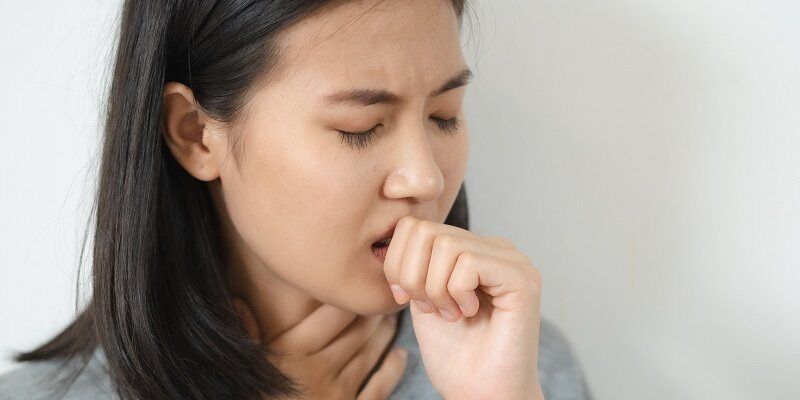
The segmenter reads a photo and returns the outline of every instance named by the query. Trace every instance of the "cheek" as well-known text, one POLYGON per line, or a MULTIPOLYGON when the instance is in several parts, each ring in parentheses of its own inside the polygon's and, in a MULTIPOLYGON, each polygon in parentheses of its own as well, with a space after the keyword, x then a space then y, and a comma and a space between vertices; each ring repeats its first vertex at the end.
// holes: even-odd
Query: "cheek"
POLYGON ((444 191, 438 199, 439 218, 440 222, 444 222, 449 212, 463 182, 467 166, 469 153, 469 138, 465 129, 456 136, 458 137, 449 138, 450 142, 443 142, 443 145, 437 148, 437 162, 441 169, 444 181, 444 191))
MULTIPOLYGON (((248 141, 240 176, 234 167, 228 177, 223 177, 223 189, 232 222, 246 244, 263 264, 285 280, 316 298, 334 303, 350 297, 350 307, 361 298, 373 298, 384 295, 379 279, 383 279, 382 270, 375 268, 373 260, 369 258, 367 238, 371 233, 365 223, 374 204, 380 185, 374 173, 354 156, 342 156, 342 150, 326 148, 331 145, 322 138, 315 140, 295 138, 291 141, 272 138, 251 136, 248 141), (365 285, 369 286, 370 290, 354 290, 365 285)), ((387 287, 387 301, 392 299, 387 287)))

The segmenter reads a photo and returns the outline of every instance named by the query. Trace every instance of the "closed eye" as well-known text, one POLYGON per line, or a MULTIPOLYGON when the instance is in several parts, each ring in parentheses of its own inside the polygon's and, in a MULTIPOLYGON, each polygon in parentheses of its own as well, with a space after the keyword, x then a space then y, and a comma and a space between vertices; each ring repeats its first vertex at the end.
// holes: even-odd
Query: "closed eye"
MULTIPOLYGON (((351 148, 359 150, 363 149, 369 146, 374 139, 376 133, 375 131, 380 124, 366 131, 360 132, 353 132, 338 130, 341 142, 351 148)), ((446 119, 435 117, 430 117, 444 133, 452 135, 458 131, 460 122, 457 117, 446 119)))
POLYGON ((430 117, 438 124, 439 128, 447 133, 453 133, 458 130, 459 126, 459 120, 455 117, 448 119, 443 119, 434 117, 430 117))

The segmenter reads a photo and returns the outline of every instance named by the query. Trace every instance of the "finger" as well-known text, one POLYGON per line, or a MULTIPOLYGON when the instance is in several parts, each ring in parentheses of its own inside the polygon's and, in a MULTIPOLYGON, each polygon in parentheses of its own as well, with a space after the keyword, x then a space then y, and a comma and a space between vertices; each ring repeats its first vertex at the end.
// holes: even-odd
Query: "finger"
POLYGON ((400 279, 400 285, 414 302, 420 310, 425 313, 434 313, 435 309, 430 302, 424 289, 433 241, 440 228, 434 222, 425 220, 420 220, 409 229, 406 247, 401 264, 400 279))
POLYGON ((523 254, 505 247, 499 247, 502 243, 492 239, 472 236, 456 235, 449 233, 436 235, 433 243, 428 271, 424 286, 428 298, 446 320, 453 322, 458 320, 463 315, 460 308, 447 289, 447 284, 460 254, 465 251, 473 251, 491 255, 519 263, 527 263, 527 258, 523 254))
POLYGON ((516 249, 516 247, 514 243, 508 239, 504 237, 496 236, 486 236, 483 238, 489 241, 498 245, 498 246, 510 249, 516 249))
POLYGON ((379 315, 375 316, 360 316, 354 323, 349 326, 333 341, 326 347, 320 350, 318 354, 326 360, 326 364, 331 365, 337 371, 343 368, 376 333, 382 325, 391 324, 390 318, 384 315, 379 315))
POLYGON ((262 342, 260 334, 260 330, 256 319, 249 304, 244 299, 237 297, 233 297, 232 300, 233 306, 239 317, 244 329, 252 339, 260 343, 262 342))
POLYGON ((400 273, 402 265, 403 255, 405 251, 409 230, 419 219, 409 216, 403 216, 398 222, 396 226, 384 260, 384 273, 391 288, 397 304, 403 304, 409 301, 410 297, 400 286, 400 273))
POLYGON ((492 296, 492 306, 498 309, 510 311, 517 308, 522 297, 534 295, 539 296, 541 288, 541 280, 538 270, 529 265, 521 264, 488 254, 465 251, 459 255, 447 285, 448 290, 453 299, 457 302, 464 316, 470 317, 476 314, 478 310, 479 302, 475 292, 479 285, 484 292, 492 296))
POLYGON ((269 349, 279 352, 300 352, 308 354, 316 352, 325 347, 353 322, 358 314, 327 304, 323 304, 300 322, 273 338, 267 340, 269 349))
POLYGON ((358 377, 357 382, 362 383, 368 375, 375 367, 378 363, 380 359, 387 351, 396 331, 397 323, 397 314, 392 314, 386 316, 374 333, 343 366, 340 375, 347 378, 358 377))
POLYGON ((425 288, 425 284, 428 272, 433 244, 436 237, 442 234, 448 234, 465 237, 474 237, 479 240, 475 234, 461 228, 426 220, 420 220, 409 229, 406 247, 401 265, 400 278, 400 285, 409 295, 411 299, 415 300, 416 305, 425 313, 435 313, 436 308, 428 297, 425 288))
POLYGON ((364 388, 358 395, 357 400, 386 399, 398 384, 404 373, 408 357, 408 350, 401 348, 395 348, 389 353, 379 369, 372 375, 364 388))

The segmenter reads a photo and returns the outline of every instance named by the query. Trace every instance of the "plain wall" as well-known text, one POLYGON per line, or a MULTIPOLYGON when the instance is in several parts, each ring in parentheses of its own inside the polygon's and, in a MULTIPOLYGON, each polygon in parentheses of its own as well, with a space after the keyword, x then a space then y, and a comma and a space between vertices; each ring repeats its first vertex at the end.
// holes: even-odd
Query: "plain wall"
MULTIPOLYGON (((474 232, 509 237, 531 258, 544 276, 542 310, 569 337, 597 399, 800 399, 800 387, 795 376, 800 366, 800 303, 796 294, 800 279, 800 27, 799 3, 786 1, 472 1, 479 20, 466 26, 465 51, 476 74, 466 100, 472 142, 467 184, 474 232)), ((34 1, 4 5, 0 18, 0 85, 6 92, 0 99, 0 252, 0 372, 10 369, 9 351, 30 348, 55 334, 74 316, 77 262, 96 172, 99 113, 118 2, 94 1, 34 1)))

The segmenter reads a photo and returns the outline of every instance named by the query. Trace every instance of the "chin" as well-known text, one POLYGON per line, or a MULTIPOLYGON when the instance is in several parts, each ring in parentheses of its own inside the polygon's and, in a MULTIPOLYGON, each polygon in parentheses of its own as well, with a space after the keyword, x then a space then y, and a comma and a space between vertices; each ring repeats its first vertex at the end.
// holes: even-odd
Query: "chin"
POLYGON ((396 313, 409 305, 396 303, 380 264, 376 260, 373 254, 369 252, 368 259, 358 259, 354 261, 349 261, 342 264, 346 265, 337 276, 346 277, 335 285, 329 282, 326 287, 338 287, 343 289, 326 292, 330 297, 317 297, 323 301, 354 313, 367 316, 383 315, 396 313), (355 270, 350 266, 358 266, 355 270))
POLYGON ((396 313, 402 310, 408 306, 407 304, 399 305, 391 299, 389 304, 384 307, 380 307, 372 306, 367 308, 362 311, 356 312, 361 315, 371 316, 378 315, 386 315, 396 313))
POLYGON ((388 287, 384 289, 382 288, 375 293, 365 293, 365 291, 360 291, 357 298, 352 298, 346 302, 350 304, 346 308, 357 314, 369 316, 390 314, 395 313, 408 306, 407 304, 400 305, 396 303, 388 287))

